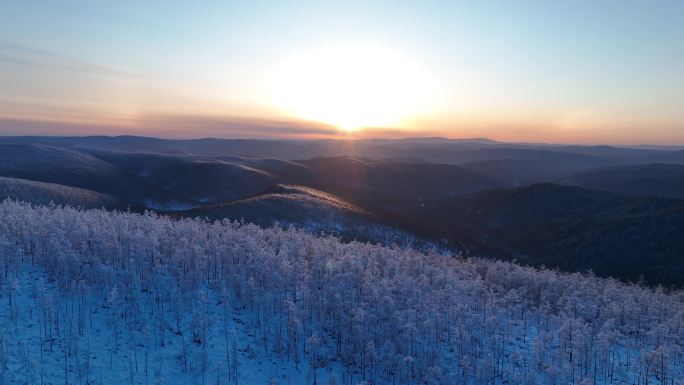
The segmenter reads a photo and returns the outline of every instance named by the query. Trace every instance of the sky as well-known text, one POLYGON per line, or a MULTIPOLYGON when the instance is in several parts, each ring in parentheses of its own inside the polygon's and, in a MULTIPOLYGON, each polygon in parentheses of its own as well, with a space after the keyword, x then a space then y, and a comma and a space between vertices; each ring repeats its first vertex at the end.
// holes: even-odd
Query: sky
POLYGON ((195 1, 0 0, 0 135, 110 135, 129 134, 168 137, 337 138, 439 136, 452 138, 481 137, 507 141, 603 144, 684 144, 684 1, 589 0, 563 1, 363 1, 359 2, 195 1))

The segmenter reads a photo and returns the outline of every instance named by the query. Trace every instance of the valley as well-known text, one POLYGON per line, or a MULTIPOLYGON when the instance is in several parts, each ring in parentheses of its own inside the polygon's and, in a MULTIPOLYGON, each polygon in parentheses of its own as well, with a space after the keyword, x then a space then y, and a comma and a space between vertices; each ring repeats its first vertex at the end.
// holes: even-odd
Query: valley
POLYGON ((329 141, 173 140, 131 137, 36 138, 0 137, 0 176, 5 178, 5 196, 31 202, 132 210, 136 212, 152 210, 178 217, 242 220, 268 227, 276 223, 334 235, 343 239, 450 251, 459 255, 512 260, 531 265, 557 268, 569 272, 590 270, 600 276, 656 285, 677 286, 684 284, 684 246, 677 234, 682 231, 684 212, 681 164, 648 163, 654 160, 677 159, 678 150, 514 144, 480 140, 417 139, 413 140, 371 140, 353 143, 329 141), (33 186, 38 184, 52 193, 20 193, 18 185, 33 186), (319 156, 329 151, 339 156, 319 156))

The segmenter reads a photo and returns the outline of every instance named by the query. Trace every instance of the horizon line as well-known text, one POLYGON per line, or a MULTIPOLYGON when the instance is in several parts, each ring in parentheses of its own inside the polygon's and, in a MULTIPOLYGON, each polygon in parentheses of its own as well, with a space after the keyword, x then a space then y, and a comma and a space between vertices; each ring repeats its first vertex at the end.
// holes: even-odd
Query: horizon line
POLYGON ((329 141, 348 142, 379 141, 394 142, 428 140, 451 142, 488 142, 492 145, 513 145, 573 147, 602 147, 671 150, 684 150, 684 144, 667 144, 651 143, 629 144, 618 144, 604 143, 590 144, 554 142, 505 141, 492 139, 485 137, 462 137, 420 136, 399 138, 381 137, 367 137, 357 138, 351 137, 329 138, 293 138, 271 137, 225 137, 203 136, 183 138, 127 134, 113 135, 36 135, 14 134, 0 134, 0 139, 22 138, 29 139, 33 138, 56 139, 79 139, 98 138, 113 139, 124 138, 147 139, 170 141, 196 141, 205 140, 228 141, 264 141, 297 142, 324 142, 329 141))

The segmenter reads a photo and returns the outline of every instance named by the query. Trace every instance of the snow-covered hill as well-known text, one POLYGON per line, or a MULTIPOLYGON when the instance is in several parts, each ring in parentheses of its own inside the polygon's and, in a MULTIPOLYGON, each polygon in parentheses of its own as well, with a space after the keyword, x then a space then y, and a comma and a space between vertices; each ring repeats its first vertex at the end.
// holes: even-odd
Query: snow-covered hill
POLYGON ((262 226, 267 227, 277 223, 284 227, 295 226, 312 233, 322 233, 331 234, 346 240, 358 240, 404 247, 415 247, 424 249, 436 247, 432 243, 422 240, 411 234, 389 225, 381 218, 332 194, 303 186, 278 184, 262 193, 249 198, 222 204, 205 206, 175 214, 180 216, 208 218, 210 220, 220 220, 225 218, 233 220, 242 220, 262 226))
POLYGON ((302 231, 215 222, 96 210, 85 211, 60 207, 36 207, 7 200, 0 205, 0 383, 7 384, 571 384, 680 384, 684 374, 684 293, 666 292, 580 274, 567 274, 521 267, 511 263, 460 259, 449 256, 316 237, 302 231))
POLYGON ((79 188, 50 183, 40 182, 14 178, 0 177, 0 201, 7 198, 31 202, 37 204, 47 204, 51 203, 88 208, 100 208, 104 207, 113 208, 125 206, 119 200, 109 195, 79 188))

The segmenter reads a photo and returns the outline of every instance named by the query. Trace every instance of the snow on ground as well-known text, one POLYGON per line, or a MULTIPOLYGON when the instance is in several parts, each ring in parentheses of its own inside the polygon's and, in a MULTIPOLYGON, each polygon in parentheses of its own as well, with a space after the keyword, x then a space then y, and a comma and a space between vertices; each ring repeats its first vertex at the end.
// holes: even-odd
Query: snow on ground
POLYGON ((568 274, 487 260, 453 258, 447 255, 354 242, 344 243, 333 237, 318 237, 296 229, 266 228, 246 224, 170 218, 156 215, 31 205, 6 200, 0 204, 0 384, 177 384, 398 385, 596 385, 681 385, 684 378, 684 293, 623 283, 586 274, 568 274))
MULTIPOLYGON (((130 333, 124 325, 121 300, 115 292, 104 298, 86 293, 61 296, 54 283, 49 282, 44 274, 27 266, 18 275, 4 278, 8 284, 0 298, 0 361, 5 363, 0 370, 0 384, 272 384, 312 384, 314 379, 313 370, 307 361, 295 362, 269 352, 256 338, 243 319, 247 312, 224 304, 220 298, 206 296, 207 290, 194 295, 204 296, 205 308, 181 314, 176 324, 177 315, 173 309, 164 309, 164 331, 159 330, 160 318, 152 312, 140 316, 138 330, 130 333), (207 320, 206 341, 193 340, 193 319, 205 315, 207 320), (234 374, 237 364, 237 382, 234 374)), ((333 363, 329 369, 316 369, 318 384, 340 383, 341 376, 333 363)), ((139 303, 141 309, 154 308, 154 300, 151 296, 144 299, 150 303, 139 303)))

